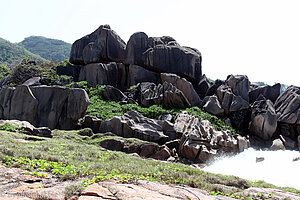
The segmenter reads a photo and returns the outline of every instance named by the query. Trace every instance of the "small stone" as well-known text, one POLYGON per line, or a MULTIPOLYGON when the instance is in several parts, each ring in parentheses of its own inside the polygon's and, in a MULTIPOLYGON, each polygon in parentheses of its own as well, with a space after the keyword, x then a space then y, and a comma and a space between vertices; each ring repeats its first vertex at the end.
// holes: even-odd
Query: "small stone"
POLYGON ((285 150, 285 147, 283 143, 280 139, 276 139, 272 142, 272 146, 269 148, 274 151, 279 150, 285 150))

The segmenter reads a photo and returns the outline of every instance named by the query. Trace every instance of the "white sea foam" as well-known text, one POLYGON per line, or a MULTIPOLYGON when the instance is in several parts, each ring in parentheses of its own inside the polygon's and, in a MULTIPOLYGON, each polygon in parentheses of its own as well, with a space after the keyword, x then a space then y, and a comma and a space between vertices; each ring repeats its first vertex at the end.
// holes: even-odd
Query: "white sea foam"
POLYGON ((246 179, 253 181, 258 180, 262 180, 269 183, 273 184, 277 186, 286 187, 292 187, 300 190, 300 160, 294 161, 296 158, 300 158, 300 153, 297 151, 259 151, 251 148, 241 153, 234 156, 220 158, 210 165, 202 169, 205 171, 219 174, 230 175, 234 175, 246 179), (257 162, 257 158, 264 158, 264 160, 260 162, 257 162))

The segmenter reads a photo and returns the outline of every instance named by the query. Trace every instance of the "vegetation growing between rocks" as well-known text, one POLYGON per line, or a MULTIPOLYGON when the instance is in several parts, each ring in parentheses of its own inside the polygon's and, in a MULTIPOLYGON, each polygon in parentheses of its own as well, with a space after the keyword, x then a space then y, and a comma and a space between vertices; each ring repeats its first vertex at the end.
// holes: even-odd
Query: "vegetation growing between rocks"
MULTIPOLYGON (((221 119, 215 116, 210 114, 203 111, 198 107, 195 107, 183 109, 166 109, 159 105, 153 105, 148 108, 142 107, 138 105, 134 104, 121 104, 117 102, 113 101, 107 101, 102 98, 102 91, 105 86, 98 86, 95 88, 92 87, 92 85, 85 81, 82 81, 77 83, 78 86, 86 90, 89 96, 90 102, 89 106, 87 110, 86 114, 95 116, 101 119, 105 120, 110 119, 116 116, 122 116, 127 112, 133 110, 137 111, 146 117, 154 119, 163 114, 171 114, 174 118, 178 113, 182 111, 186 111, 190 114, 205 120, 207 120, 218 130, 230 130, 234 134, 238 133, 238 131, 231 127, 225 124, 225 119, 221 119)), ((74 83, 68 85, 68 87, 72 86, 74 83)))
MULTIPOLYGON (((144 179, 152 181, 158 181, 167 183, 184 184, 203 189, 232 195, 237 192, 241 192, 246 188, 253 186, 270 187, 277 188, 275 186, 261 182, 251 182, 237 177, 212 174, 178 163, 166 163, 154 160, 149 160, 131 156, 121 152, 104 151, 98 145, 94 138, 85 136, 80 136, 77 131, 67 131, 53 130, 53 138, 40 138, 42 141, 33 141, 25 140, 29 137, 21 133, 4 131, 0 131, 0 163, 10 167, 19 167, 30 171, 34 175, 36 174, 43 175, 43 172, 49 172, 65 180, 68 179, 84 178, 83 184, 86 185, 97 182, 114 178, 122 182, 130 182, 139 179, 144 179)), ((279 188, 281 189, 299 194, 300 191, 289 188, 279 188)), ((70 188, 70 190, 77 189, 77 188, 70 188)))
POLYGON ((33 77, 39 77, 43 78, 46 84, 51 85, 63 85, 63 84, 71 82, 72 78, 67 76, 58 76, 55 69, 57 65, 62 63, 49 62, 36 60, 24 59, 23 59, 14 63, 10 68, 10 72, 8 75, 8 82, 7 84, 11 86, 15 86, 23 84, 25 81, 33 77))

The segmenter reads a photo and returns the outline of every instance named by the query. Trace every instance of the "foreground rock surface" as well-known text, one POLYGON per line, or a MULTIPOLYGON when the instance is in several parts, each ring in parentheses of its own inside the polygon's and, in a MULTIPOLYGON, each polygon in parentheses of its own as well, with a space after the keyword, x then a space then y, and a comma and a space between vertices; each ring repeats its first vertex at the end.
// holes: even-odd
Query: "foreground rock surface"
POLYGON ((48 127, 51 129, 57 128, 64 129, 70 129, 74 128, 79 119, 84 116, 84 114, 88 106, 89 100, 87 93, 83 89, 73 88, 68 88, 56 86, 38 86, 30 87, 22 85, 15 88, 2 88, 0 91, 0 119, 15 119, 27 121, 36 127, 48 127))
MULTIPOLYGON (((69 199, 90 200, 105 200, 109 199, 113 200, 146 199, 152 200, 153 199, 180 200, 192 199, 193 200, 229 200, 234 198, 223 196, 211 196, 207 191, 183 185, 168 185, 156 182, 151 182, 144 180, 138 180, 133 183, 119 183, 113 180, 93 184, 89 186, 82 192, 81 196, 74 196, 69 199)), ((29 200, 36 199, 59 200, 65 200, 65 189, 72 184, 81 183, 81 181, 61 181, 47 172, 47 177, 38 178, 34 176, 26 174, 24 169, 10 168, 0 165, 0 200, 29 200)), ((269 194, 271 193, 275 195, 275 197, 270 198, 274 200, 288 199, 299 200, 300 196, 292 193, 282 191, 277 189, 265 188, 248 188, 241 193, 243 194, 248 194, 254 197, 259 193, 269 194)))

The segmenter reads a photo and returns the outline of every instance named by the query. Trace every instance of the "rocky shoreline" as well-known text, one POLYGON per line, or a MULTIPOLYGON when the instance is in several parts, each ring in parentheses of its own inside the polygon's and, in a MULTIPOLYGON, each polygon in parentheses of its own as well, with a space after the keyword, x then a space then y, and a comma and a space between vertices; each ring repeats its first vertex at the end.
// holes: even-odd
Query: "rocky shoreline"
POLYGON ((170 36, 156 37, 150 37, 142 32, 134 33, 126 44, 109 25, 103 25, 92 33, 79 39, 73 43, 70 58, 70 64, 56 67, 56 75, 66 75, 71 76, 74 82, 86 81, 95 87, 104 84, 101 96, 105 100, 118 102, 122 104, 134 104, 147 108, 153 105, 160 105, 166 109, 183 109, 193 107, 199 108, 206 112, 223 119, 227 125, 237 130, 238 134, 234 134, 229 130, 218 130, 207 120, 202 119, 183 111, 174 116, 167 114, 159 116, 155 119, 148 118, 136 111, 130 111, 121 116, 114 117, 106 120, 85 114, 89 103, 89 97, 86 91, 80 88, 76 83, 70 88, 54 85, 48 85, 39 77, 34 77, 15 87, 5 86, 5 80, 1 81, 2 86, 0 90, 0 123, 14 123, 20 125, 27 134, 45 137, 51 137, 51 130, 56 129, 72 130, 86 128, 80 134, 90 137, 99 134, 129 138, 137 138, 148 142, 130 149, 126 148, 122 139, 109 139, 102 141, 101 146, 107 149, 122 151, 143 157, 173 162, 194 163, 206 163, 219 155, 239 153, 250 147, 259 148, 268 148, 272 150, 282 150, 286 149, 299 150, 300 146, 300 87, 291 86, 281 93, 281 85, 261 86, 250 82, 246 75, 229 75, 225 81, 220 80, 210 81, 202 72, 202 55, 197 49, 181 46, 170 36), (128 87, 133 87, 129 92, 128 87))

